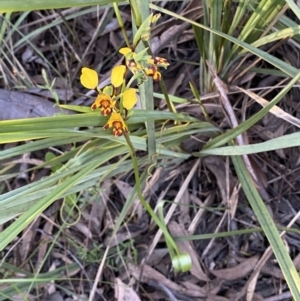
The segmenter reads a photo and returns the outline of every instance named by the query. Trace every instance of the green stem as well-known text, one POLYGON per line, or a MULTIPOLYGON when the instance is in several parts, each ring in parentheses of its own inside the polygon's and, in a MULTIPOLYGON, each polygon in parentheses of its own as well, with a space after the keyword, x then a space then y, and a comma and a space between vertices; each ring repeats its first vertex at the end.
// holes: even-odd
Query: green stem
POLYGON ((143 197, 141 187, 139 174, 137 161, 135 153, 134 148, 129 137, 128 133, 127 133, 123 131, 124 136, 128 145, 131 155, 133 163, 135 179, 136 183, 136 188, 138 196, 141 202, 144 207, 148 212, 154 221, 164 234, 165 238, 173 248, 175 251, 177 255, 181 254, 174 240, 170 234, 169 233, 167 228, 160 220, 156 215, 153 210, 143 197))

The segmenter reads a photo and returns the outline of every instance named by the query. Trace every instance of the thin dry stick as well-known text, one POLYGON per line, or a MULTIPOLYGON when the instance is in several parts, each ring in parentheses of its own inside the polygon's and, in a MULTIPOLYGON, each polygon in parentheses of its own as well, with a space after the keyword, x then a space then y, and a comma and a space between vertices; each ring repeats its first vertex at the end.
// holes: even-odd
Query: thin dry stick
POLYGON ((99 267, 94 281, 93 286, 90 293, 88 301, 93 301, 94 299, 95 294, 97 290, 97 286, 98 284, 103 271, 104 265, 107 258, 108 253, 110 248, 110 245, 108 245, 103 256, 101 263, 99 267))
POLYGON ((206 212, 206 207, 210 207, 209 206, 212 202, 213 196, 214 196, 211 192, 202 204, 202 202, 200 200, 200 198, 196 204, 201 206, 200 209, 197 210, 197 212, 189 226, 188 231, 188 232, 191 236, 195 232, 196 228, 200 222, 201 220, 202 215, 206 212))
POLYGON ((261 97, 265 97, 265 95, 269 94, 271 92, 276 89, 283 87, 282 84, 283 84, 289 81, 289 80, 288 76, 287 78, 285 78, 282 80, 277 84, 271 87, 267 90, 266 91, 262 90, 261 92, 263 93, 258 93, 261 97))

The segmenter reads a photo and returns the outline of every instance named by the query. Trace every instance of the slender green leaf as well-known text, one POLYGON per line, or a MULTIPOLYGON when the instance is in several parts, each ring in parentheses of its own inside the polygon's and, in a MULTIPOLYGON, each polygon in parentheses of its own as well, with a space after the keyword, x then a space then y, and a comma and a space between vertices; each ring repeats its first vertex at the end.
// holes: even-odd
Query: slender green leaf
POLYGON ((300 278, 284 244, 272 219, 269 212, 266 207, 257 190, 249 174, 241 157, 232 156, 231 158, 235 167, 239 180, 250 204, 255 213, 260 224, 263 229, 266 236, 271 246, 275 256, 282 271, 293 296, 295 300, 300 300, 300 278))
POLYGON ((269 151, 291 147, 300 146, 300 132, 295 133, 286 135, 276 138, 260 143, 248 145, 238 146, 232 146, 213 148, 206 149, 202 150, 198 153, 192 153, 196 156, 207 155, 219 155, 224 156, 235 155, 252 154, 269 151))
POLYGON ((123 0, 65 0, 64 1, 58 0, 33 0, 29 1, 17 0, 1 0, 0 5, 0 12, 28 11, 36 10, 53 9, 72 7, 79 7, 97 5, 101 5, 110 4, 113 2, 120 2, 123 0))
POLYGON ((299 21, 300 19, 300 9, 298 5, 292 0, 285 0, 288 4, 290 8, 294 13, 297 17, 299 21))
POLYGON ((76 174, 62 182, 59 186, 44 197, 37 203, 31 207, 24 213, 13 223, 3 231, 0 234, 0 250, 3 250, 17 235, 37 217, 50 205, 77 182, 85 175, 89 173, 98 166, 94 162, 88 165, 83 168, 76 174))

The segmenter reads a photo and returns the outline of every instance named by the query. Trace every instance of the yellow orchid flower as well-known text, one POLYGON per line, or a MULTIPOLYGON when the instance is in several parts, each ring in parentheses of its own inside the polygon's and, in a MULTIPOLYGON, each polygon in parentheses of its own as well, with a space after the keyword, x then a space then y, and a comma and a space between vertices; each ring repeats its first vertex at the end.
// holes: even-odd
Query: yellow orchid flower
POLYGON ((110 117, 107 123, 106 124, 103 128, 105 130, 111 127, 113 127, 113 132, 114 136, 121 136, 123 133, 123 131, 127 133, 129 133, 128 129, 120 113, 116 112, 112 112, 110 117))
MULTIPOLYGON (((113 100, 112 95, 113 87, 111 86, 106 86, 103 90, 103 92, 97 89, 98 95, 91 107, 92 110, 96 110, 97 108, 101 107, 101 114, 105 116, 110 115, 115 106, 116 101, 113 100)), ((85 67, 84 66, 81 70, 82 73, 80 77, 81 84, 86 88, 91 89, 96 89, 99 83, 98 75, 96 71, 92 69, 85 67)), ((113 74, 116 74, 116 70, 117 72, 117 76, 120 72, 120 70, 116 69, 113 74)), ((123 70, 125 69, 126 71, 126 67, 124 66, 123 70)), ((119 79, 117 77, 117 84, 119 79)))
POLYGON ((122 104, 123 102, 123 107, 127 110, 129 110, 133 108, 137 102, 136 90, 133 88, 129 88, 123 92, 123 99, 122 104))
POLYGON ((84 66, 81 70, 82 74, 81 72, 80 80, 81 84, 86 88, 91 90, 97 88, 99 81, 97 72, 95 70, 85 67, 84 66))
POLYGON ((115 106, 115 101, 113 101, 111 97, 108 94, 102 93, 98 95, 94 103, 92 104, 91 109, 94 110, 100 107, 101 107, 101 114, 104 116, 110 115, 112 111, 115 106))
POLYGON ((121 83, 123 83, 126 70, 126 66, 122 65, 118 65, 120 66, 117 66, 112 69, 111 80, 112 85, 117 88, 123 84, 121 83))
POLYGON ((147 48, 138 53, 133 52, 131 48, 125 47, 118 51, 125 56, 126 61, 126 65, 131 72, 135 75, 139 73, 143 73, 147 76, 152 77, 155 81, 159 81, 161 78, 161 74, 158 70, 158 67, 166 68, 170 65, 168 61, 164 58, 159 57, 155 56, 150 56, 146 54, 147 48))

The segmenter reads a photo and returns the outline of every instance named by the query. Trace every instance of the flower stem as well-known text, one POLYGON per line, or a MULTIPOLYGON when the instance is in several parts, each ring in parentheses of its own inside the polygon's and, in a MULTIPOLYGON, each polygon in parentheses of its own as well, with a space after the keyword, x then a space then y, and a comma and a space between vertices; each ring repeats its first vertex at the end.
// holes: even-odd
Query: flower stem
POLYGON ((164 234, 165 238, 169 243, 170 244, 177 255, 179 254, 179 250, 174 240, 169 233, 167 228, 160 220, 154 212, 153 210, 144 198, 142 194, 142 193, 139 174, 137 160, 134 148, 132 144, 128 134, 124 130, 123 133, 129 148, 131 155, 133 163, 135 179, 136 183, 136 188, 138 196, 143 206, 148 212, 151 217, 164 234))

